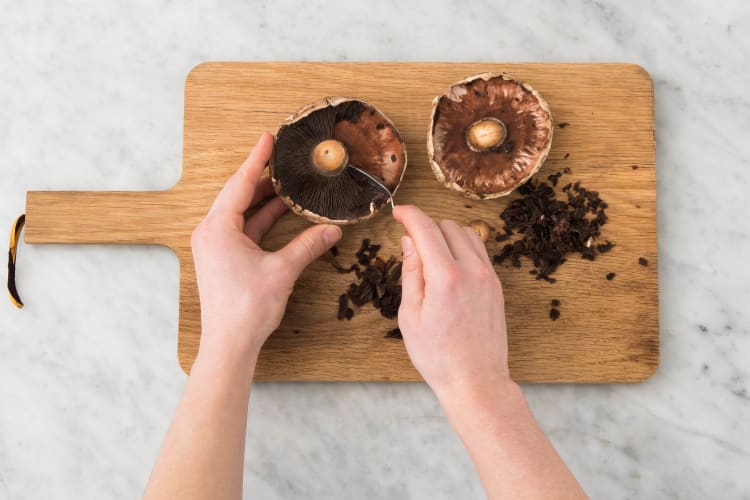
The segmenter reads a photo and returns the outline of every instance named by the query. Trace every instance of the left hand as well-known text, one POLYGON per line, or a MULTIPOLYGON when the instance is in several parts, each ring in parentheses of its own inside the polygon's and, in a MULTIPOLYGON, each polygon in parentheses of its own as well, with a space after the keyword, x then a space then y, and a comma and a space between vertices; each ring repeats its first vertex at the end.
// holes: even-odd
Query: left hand
POLYGON ((274 138, 266 132, 245 161, 222 189, 206 216, 193 232, 191 242, 200 297, 202 331, 200 343, 199 357, 224 360, 237 359, 253 364, 263 344, 280 323, 295 282, 306 266, 319 257, 340 239, 342 232, 337 225, 316 225, 305 230, 284 247, 276 252, 266 252, 259 245, 263 236, 287 209, 282 200, 275 196, 245 221, 244 212, 274 193, 270 178, 260 178, 272 151, 274 138))

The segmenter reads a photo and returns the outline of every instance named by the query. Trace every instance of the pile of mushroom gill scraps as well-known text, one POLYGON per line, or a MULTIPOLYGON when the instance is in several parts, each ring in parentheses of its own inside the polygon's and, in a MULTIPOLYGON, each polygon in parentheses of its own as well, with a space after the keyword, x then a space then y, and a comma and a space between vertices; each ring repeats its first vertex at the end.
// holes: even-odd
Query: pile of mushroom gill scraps
MULTIPOLYGON (((370 239, 363 239, 360 248, 355 254, 356 262, 346 267, 340 264, 337 259, 339 255, 338 248, 334 246, 329 253, 332 265, 340 274, 354 273, 357 279, 350 284, 347 290, 339 296, 337 320, 351 320, 355 314, 355 310, 352 306, 359 308, 370 302, 385 318, 392 319, 396 318, 400 304, 402 291, 401 282, 402 261, 392 255, 386 261, 378 255, 381 245, 371 244, 370 239)), ((399 328, 393 328, 386 333, 385 338, 402 338, 399 328)))
MULTIPOLYGON (((563 264, 574 255, 592 262, 599 255, 609 252, 615 244, 601 237, 601 229, 607 222, 607 204, 596 191, 586 189, 579 181, 562 184, 560 180, 571 173, 569 167, 548 176, 546 181, 530 181, 518 188, 509 204, 499 215, 501 230, 489 226, 495 237, 488 240, 488 249, 493 258, 493 264, 500 265, 509 260, 512 268, 521 268, 521 258, 529 260, 533 266, 529 273, 537 280, 543 280, 551 284, 556 282, 554 275, 563 264)), ((353 263, 344 266, 339 260, 341 256, 336 246, 332 248, 327 258, 338 273, 345 274, 353 273, 356 278, 339 297, 337 319, 352 320, 358 309, 370 303, 386 318, 394 319, 397 315, 401 297, 401 260, 393 255, 385 259, 379 256, 380 246, 365 238, 355 254, 353 263)), ((560 299, 552 299, 549 319, 555 320, 560 317, 560 299)), ((386 338, 401 338, 401 331, 395 328, 386 333, 386 338)), ((608 273, 605 279, 612 280, 616 274, 608 273)))

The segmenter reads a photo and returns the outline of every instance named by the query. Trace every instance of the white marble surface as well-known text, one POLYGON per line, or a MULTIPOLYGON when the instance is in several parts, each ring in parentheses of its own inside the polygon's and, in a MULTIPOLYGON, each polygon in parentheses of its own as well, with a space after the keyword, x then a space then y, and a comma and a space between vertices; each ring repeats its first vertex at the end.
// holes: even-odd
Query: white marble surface
MULTIPOLYGON (((644 65, 654 77, 656 97, 662 365, 647 383, 628 386, 529 386, 524 388, 537 417, 592 498, 750 498, 750 221, 750 140, 750 34, 750 7, 742 0, 720 2, 445 2, 327 2, 325 8, 312 2, 97 2, 0 0, 0 230, 24 209, 24 192, 33 189, 162 189, 174 184, 181 168, 182 86, 188 69, 203 60, 333 60, 628 61, 644 65)), ((176 258, 165 248, 22 246, 19 283, 29 305, 21 312, 0 301, 0 499, 73 498, 133 498, 139 496, 186 379, 175 362, 178 268, 176 258)), ((470 462, 430 392, 421 384, 258 384, 251 401, 246 468, 247 498, 482 498, 482 491, 470 462)))

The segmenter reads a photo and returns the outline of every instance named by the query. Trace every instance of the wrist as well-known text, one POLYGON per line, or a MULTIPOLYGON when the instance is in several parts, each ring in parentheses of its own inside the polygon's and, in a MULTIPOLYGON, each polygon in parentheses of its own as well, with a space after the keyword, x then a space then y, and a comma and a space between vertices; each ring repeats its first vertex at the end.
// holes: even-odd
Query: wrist
POLYGON ((472 422, 484 415, 491 415, 495 417, 510 416, 518 413, 519 409, 526 408, 526 401, 519 385, 508 376, 500 375, 496 376, 489 376, 476 381, 468 380, 457 380, 434 390, 449 419, 456 425, 461 425, 464 421, 472 422))
POLYGON ((201 321, 200 352, 207 351, 216 352, 221 356, 237 355, 241 357, 257 357, 265 341, 272 330, 260 322, 244 320, 231 317, 217 317, 202 312, 201 321))
POLYGON ((244 388, 249 394, 249 390, 252 384, 256 364, 255 360, 236 359, 230 356, 217 356, 214 352, 209 355, 205 353, 199 354, 194 363, 190 373, 190 379, 211 380, 213 384, 232 386, 238 389, 244 388))
POLYGON ((260 345, 256 346, 254 342, 243 342, 237 346, 228 339, 215 337, 209 339, 205 332, 202 335, 198 354, 196 358, 192 372, 197 367, 215 372, 222 372, 241 377, 252 379, 260 350, 260 345))

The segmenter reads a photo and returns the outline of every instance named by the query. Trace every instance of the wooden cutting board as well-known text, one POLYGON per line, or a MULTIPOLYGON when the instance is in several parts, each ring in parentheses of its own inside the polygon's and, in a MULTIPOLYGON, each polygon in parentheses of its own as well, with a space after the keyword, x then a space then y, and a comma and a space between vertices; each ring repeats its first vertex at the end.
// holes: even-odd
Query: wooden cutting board
MULTIPOLYGON (((511 374, 519 382, 636 382, 648 378, 658 366, 659 350, 653 91, 650 75, 640 66, 623 64, 427 63, 203 63, 192 70, 185 81, 184 158, 182 178, 173 188, 160 192, 28 192, 25 241, 29 243, 82 243, 161 244, 173 249, 179 258, 181 270, 178 357, 181 367, 188 372, 197 353, 200 331, 199 304, 189 240, 192 229, 198 224, 226 179, 242 161, 263 130, 275 130, 280 121, 304 104, 328 95, 354 96, 375 104, 395 122, 408 146, 408 169, 396 202, 417 204, 435 218, 452 218, 464 223, 480 217, 493 224, 510 199, 468 201, 437 183, 427 163, 425 142, 432 99, 456 80, 484 71, 505 71, 532 84, 549 102, 556 125, 551 155, 537 176, 539 180, 566 167, 573 169, 567 180, 579 180, 587 188, 597 190, 610 207, 603 235, 618 246, 593 262, 572 258, 558 270, 555 285, 534 280, 527 261, 520 270, 505 265, 497 268, 506 292, 511 374), (561 317, 553 322, 549 318, 550 300, 561 300, 561 317), (640 256, 650 261, 647 267, 637 264, 640 256), (614 281, 604 279, 608 272, 616 272, 614 281)), ((367 305, 350 321, 336 321, 337 299, 353 277, 334 273, 329 263, 318 260, 303 274, 290 300, 285 320, 263 349, 255 374, 261 380, 419 380, 401 341, 383 337, 395 324, 367 305)), ((348 264, 365 236, 382 245, 381 256, 400 255, 399 238, 403 229, 386 213, 371 221, 345 228, 339 260, 348 264)), ((289 212, 263 241, 268 249, 278 248, 308 224, 289 212)), ((489 242, 491 253, 501 245, 489 242)))

